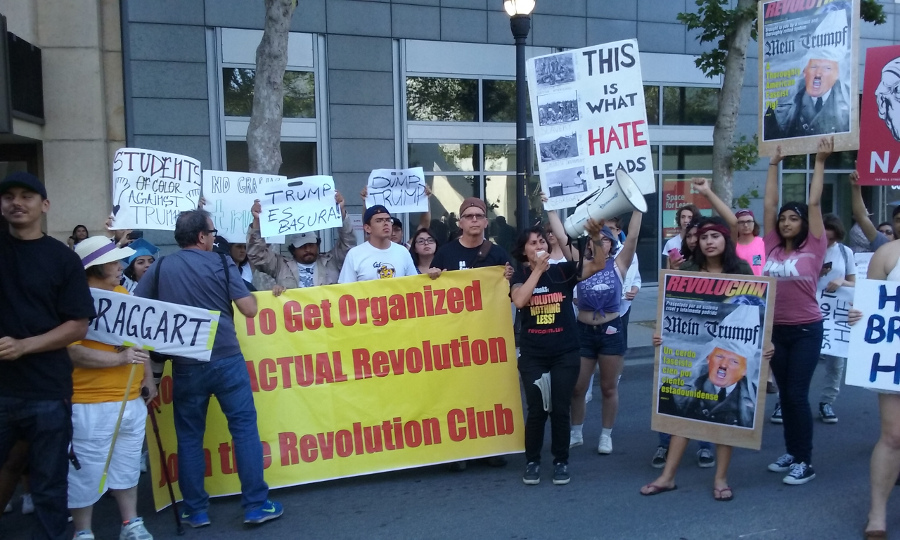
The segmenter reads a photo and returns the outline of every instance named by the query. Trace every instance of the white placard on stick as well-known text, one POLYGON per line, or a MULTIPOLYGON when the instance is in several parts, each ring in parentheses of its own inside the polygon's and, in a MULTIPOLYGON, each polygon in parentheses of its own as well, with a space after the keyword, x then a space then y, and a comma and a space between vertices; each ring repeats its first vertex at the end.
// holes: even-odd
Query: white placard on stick
POLYGON ((844 358, 848 356, 850 337, 850 326, 847 320, 849 311, 852 306, 854 287, 840 287, 834 292, 828 292, 823 289, 817 290, 817 298, 823 317, 823 339, 820 353, 844 358))
MULTIPOLYGON (((219 235, 232 243, 245 243, 248 228, 253 219, 251 208, 256 199, 262 199, 262 194, 272 183, 285 181, 287 177, 278 175, 268 175, 240 172, 204 170, 202 174, 203 196, 205 203, 204 209, 209 211, 219 235)), ((270 241, 277 241, 272 239, 266 239, 270 241)))
POLYGON ((422 166, 408 169, 375 169, 370 173, 367 183, 367 189, 366 206, 384 205, 391 213, 420 212, 428 212, 428 206, 424 173, 422 166))
POLYGON ((201 166, 199 161, 191 157, 152 150, 132 148, 122 148, 115 153, 112 170, 113 212, 114 221, 111 228, 115 230, 131 229, 146 230, 174 230, 177 217, 181 212, 197 208, 201 190, 201 166))
POLYGON ((864 253, 854 253, 854 259, 856 270, 856 278, 857 280, 866 278, 870 262, 874 253, 872 252, 868 252, 864 253))
POLYGON ((638 46, 636 40, 630 39, 532 58, 526 63, 536 148, 541 170, 541 187, 549 200, 544 206, 547 210, 572 207, 591 193, 615 181, 615 172, 620 167, 626 170, 644 194, 655 192, 657 182, 653 170, 638 46))
POLYGON ((900 282, 862 279, 858 281, 855 286, 854 307, 862 312, 863 318, 852 327, 850 337, 850 348, 853 352, 846 365, 845 384, 877 389, 900 391, 900 282))
POLYGON ((143 298, 120 293, 92 288, 91 292, 97 317, 90 322, 86 339, 116 346, 139 346, 147 350, 205 361, 209 361, 220 316, 220 312, 143 298))
POLYGON ((260 217, 262 237, 269 238, 275 236, 302 233, 342 226, 340 206, 335 202, 335 187, 333 177, 320 175, 290 179, 265 185, 260 198, 262 210, 260 217))

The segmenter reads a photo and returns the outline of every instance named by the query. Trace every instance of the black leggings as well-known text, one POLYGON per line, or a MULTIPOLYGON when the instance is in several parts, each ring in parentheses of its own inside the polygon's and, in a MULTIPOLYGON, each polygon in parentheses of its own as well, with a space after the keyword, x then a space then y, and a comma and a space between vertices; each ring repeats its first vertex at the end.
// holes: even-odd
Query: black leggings
POLYGON ((549 415, 551 423, 551 452, 554 458, 553 463, 568 463, 570 427, 570 408, 573 391, 580 369, 579 351, 575 350, 550 356, 530 353, 524 349, 518 361, 518 367, 524 386, 527 405, 527 414, 525 426, 525 454, 527 462, 540 462, 546 421, 549 415), (552 411, 548 413, 543 406, 542 392, 533 382, 549 371, 550 374, 552 411))

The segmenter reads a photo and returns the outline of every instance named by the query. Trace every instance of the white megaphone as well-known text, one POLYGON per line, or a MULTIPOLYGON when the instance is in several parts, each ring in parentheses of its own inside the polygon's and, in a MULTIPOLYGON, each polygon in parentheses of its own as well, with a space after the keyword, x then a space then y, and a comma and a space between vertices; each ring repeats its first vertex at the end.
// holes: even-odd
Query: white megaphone
POLYGON ((586 223, 590 217, 597 221, 617 216, 630 211, 637 210, 643 213, 647 211, 647 206, 643 195, 634 181, 623 168, 618 168, 615 174, 615 181, 589 195, 577 204, 573 213, 565 220, 564 227, 567 235, 575 240, 584 233, 586 223))

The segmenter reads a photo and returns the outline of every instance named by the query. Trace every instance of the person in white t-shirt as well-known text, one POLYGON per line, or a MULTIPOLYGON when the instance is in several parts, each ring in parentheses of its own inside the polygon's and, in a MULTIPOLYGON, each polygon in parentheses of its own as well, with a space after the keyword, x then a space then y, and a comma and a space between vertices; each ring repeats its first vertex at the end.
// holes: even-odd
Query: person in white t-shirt
POLYGON ((665 259, 665 268, 670 269, 677 269, 680 264, 684 259, 680 257, 680 251, 687 229, 688 224, 696 217, 699 218, 700 212, 698 208, 692 204, 688 204, 681 207, 677 210, 675 223, 679 230, 679 234, 673 237, 667 241, 661 253, 665 259), (670 254, 674 250, 678 250, 678 258, 670 259, 670 254))
POLYGON ((419 274, 408 250, 391 240, 392 228, 392 218, 388 210, 383 205, 376 205, 366 209, 363 219, 363 227, 369 239, 348 251, 337 283, 345 283, 398 277, 413 276, 419 274))
MULTIPOLYGON (((841 243, 845 236, 844 227, 839 217, 833 214, 826 214, 823 218, 828 245, 822 269, 817 285, 819 291, 835 292, 842 287, 854 287, 856 279, 856 270, 853 251, 847 246, 841 243)), ((823 354, 819 362, 825 366, 825 380, 819 403, 819 411, 821 420, 826 423, 836 423, 838 419, 833 409, 833 405, 840 391, 840 385, 843 375, 846 358, 823 354)))

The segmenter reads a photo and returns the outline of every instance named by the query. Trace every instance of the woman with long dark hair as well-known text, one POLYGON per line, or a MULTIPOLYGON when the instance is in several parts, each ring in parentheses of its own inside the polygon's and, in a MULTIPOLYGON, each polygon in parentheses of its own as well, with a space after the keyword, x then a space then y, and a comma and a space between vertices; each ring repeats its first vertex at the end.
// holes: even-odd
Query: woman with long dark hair
POLYGON ((764 200, 764 225, 766 232, 764 239, 767 259, 763 275, 777 278, 772 340, 775 348, 771 368, 779 388, 786 452, 767 467, 771 472, 787 472, 782 481, 789 485, 802 485, 816 477, 811 462, 813 422, 808 396, 811 379, 818 362, 823 336, 822 315, 816 297, 816 286, 825 256, 827 244, 820 202, 823 189, 825 161, 833 149, 833 137, 819 140, 807 203, 787 202, 779 209, 778 166, 783 158, 780 146, 770 160, 764 200))
POLYGON ((427 274, 435 255, 438 246, 436 236, 427 228, 420 228, 415 234, 411 240, 409 250, 416 268, 420 274, 427 274))
MULTIPOLYGON (((580 368, 577 329, 572 303, 572 296, 576 283, 603 269, 606 261, 600 257, 584 261, 580 270, 577 262, 564 262, 551 265, 546 233, 542 227, 536 226, 521 233, 511 253, 521 264, 510 280, 510 297, 521 313, 520 355, 518 367, 525 390, 527 409, 525 432, 525 447, 526 467, 522 482, 528 485, 538 484, 540 480, 540 462, 546 421, 549 415, 551 423, 551 451, 554 465, 553 484, 566 485, 570 479, 568 470, 569 440, 569 415, 572 393, 580 368), (544 393, 549 392, 550 407, 545 410, 544 393)), ((600 224, 589 219, 586 229, 595 247, 605 242, 600 224)))

